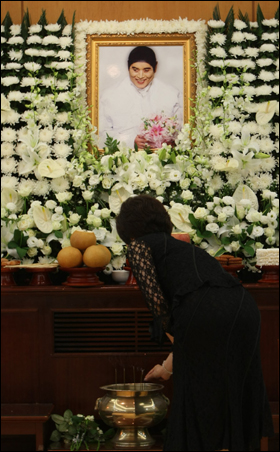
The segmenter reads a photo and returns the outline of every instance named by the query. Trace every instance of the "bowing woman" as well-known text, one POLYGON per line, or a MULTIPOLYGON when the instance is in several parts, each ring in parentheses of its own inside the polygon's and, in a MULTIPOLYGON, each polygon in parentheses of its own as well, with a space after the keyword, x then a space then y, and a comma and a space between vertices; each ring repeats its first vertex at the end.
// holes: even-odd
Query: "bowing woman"
POLYGON ((158 326, 157 330, 163 329, 173 343, 173 351, 162 364, 158 364, 146 375, 145 380, 159 379, 168 380, 173 373, 173 395, 164 446, 164 451, 206 451, 223 450, 242 451, 258 449, 262 436, 273 436, 272 420, 261 368, 260 351, 260 313, 254 300, 237 279, 225 271, 217 260, 200 248, 171 237, 172 224, 165 207, 156 199, 146 195, 140 195, 126 199, 117 218, 117 233, 128 246, 128 258, 134 275, 158 326))
POLYGON ((183 104, 182 95, 176 88, 163 82, 156 77, 156 73, 158 65, 155 53, 151 48, 144 46, 137 46, 130 52, 127 63, 128 65, 128 76, 117 85, 105 90, 100 99, 99 130, 99 135, 103 146, 107 134, 117 140, 125 143, 133 149, 136 143, 139 148, 143 148, 147 144, 139 134, 141 125, 143 118, 151 118, 158 114, 163 113, 165 116, 172 117, 176 115, 179 122, 182 126, 183 118, 183 104))

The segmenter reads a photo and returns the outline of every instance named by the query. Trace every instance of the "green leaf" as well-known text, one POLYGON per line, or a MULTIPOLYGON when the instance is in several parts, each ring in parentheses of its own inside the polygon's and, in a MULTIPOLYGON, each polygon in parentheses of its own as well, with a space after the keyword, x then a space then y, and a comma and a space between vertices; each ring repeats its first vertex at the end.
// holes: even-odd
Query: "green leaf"
POLYGON ((63 238, 63 233, 60 231, 55 231, 54 233, 57 238, 63 238))
POLYGON ((76 213, 77 213, 83 217, 86 217, 86 207, 84 206, 76 206, 76 213))
POLYGON ((57 424, 61 424, 65 422, 65 420, 63 416, 55 414, 54 414, 52 415, 51 416, 52 420, 57 424))
POLYGON ((20 259, 24 259, 22 258, 27 254, 28 250, 28 248, 21 248, 17 246, 16 249, 20 259))
POLYGON ((223 237, 221 240, 222 244, 226 246, 230 245, 231 243, 231 239, 227 237, 223 237))
POLYGON ((249 245, 245 245, 243 249, 247 252, 245 253, 247 253, 252 256, 254 256, 255 252, 255 250, 249 245))
POLYGON ((18 245, 15 241, 11 241, 9 242, 8 243, 8 248, 12 249, 17 247, 18 245))
POLYGON ((192 225, 197 229, 199 228, 199 221, 195 218, 193 214, 189 214, 189 219, 192 225))
POLYGON ((161 161, 165 159, 166 157, 166 149, 164 148, 162 149, 161 149, 158 155, 159 160, 161 161))
MULTIPOLYGON (((70 421, 73 416, 73 414, 71 410, 69 409, 68 409, 64 412, 63 416, 65 420, 70 421)), ((55 231, 58 232, 60 231, 55 231)))
POLYGON ((57 424, 56 428, 57 428, 58 431, 64 433, 62 432, 67 432, 68 430, 68 422, 64 421, 64 422, 57 424))
POLYGON ((213 233, 209 231, 202 231, 204 232, 197 231, 197 236, 201 238, 207 238, 205 239, 212 237, 213 233))
POLYGON ((174 152, 174 150, 171 154, 170 158, 175 165, 176 162, 176 156, 174 152))
POLYGON ((51 435, 50 440, 51 441, 57 442, 60 441, 61 437, 61 434, 57 431, 59 430, 54 430, 51 435))
POLYGON ((214 257, 218 257, 222 255, 226 252, 225 247, 224 249, 223 247, 219 249, 214 256, 214 257))

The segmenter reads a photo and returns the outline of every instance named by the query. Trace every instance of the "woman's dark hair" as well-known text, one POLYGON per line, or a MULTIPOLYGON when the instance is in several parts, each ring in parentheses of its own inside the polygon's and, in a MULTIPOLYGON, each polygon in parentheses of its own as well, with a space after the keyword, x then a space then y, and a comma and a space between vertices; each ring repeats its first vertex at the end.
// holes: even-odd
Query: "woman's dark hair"
POLYGON ((170 217, 162 203, 156 199, 148 195, 139 195, 137 196, 128 198, 122 205, 120 212, 116 219, 116 225, 119 236, 126 244, 130 243, 132 239, 136 239, 143 236, 151 233, 164 232, 168 234, 171 234, 173 227, 170 217))

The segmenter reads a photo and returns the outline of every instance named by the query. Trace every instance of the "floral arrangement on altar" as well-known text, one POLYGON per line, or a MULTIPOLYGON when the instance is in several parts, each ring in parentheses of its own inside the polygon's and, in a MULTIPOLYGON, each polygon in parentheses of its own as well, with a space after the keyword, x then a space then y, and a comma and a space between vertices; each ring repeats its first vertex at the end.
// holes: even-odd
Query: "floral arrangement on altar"
POLYGON ((247 267, 254 268, 257 248, 279 247, 278 155, 279 151, 279 63, 278 50, 279 24, 278 11, 273 19, 265 19, 258 7, 258 20, 254 24, 241 14, 235 20, 232 8, 223 22, 216 7, 211 21, 207 25, 202 21, 190 21, 183 19, 168 21, 82 22, 68 26, 62 13, 56 24, 48 24, 44 12, 38 24, 30 25, 27 13, 21 25, 13 25, 8 14, 1 27, 2 65, 1 92, 1 186, 2 255, 20 258, 23 263, 49 263, 54 261, 60 249, 70 245, 70 235, 76 229, 94 230, 98 242, 108 247, 112 254, 112 260, 106 270, 107 274, 124 266, 126 259, 126 247, 117 234, 115 220, 122 202, 130 196, 146 193, 158 198, 167 208, 175 230, 189 233, 193 243, 215 256, 227 253, 242 257, 247 267), (98 136, 90 121, 86 100, 86 34, 131 34, 142 33, 194 33, 196 40, 197 96, 192 119, 176 135, 175 144, 161 143, 153 153, 150 148, 138 152, 108 136, 103 154, 98 154, 98 136))

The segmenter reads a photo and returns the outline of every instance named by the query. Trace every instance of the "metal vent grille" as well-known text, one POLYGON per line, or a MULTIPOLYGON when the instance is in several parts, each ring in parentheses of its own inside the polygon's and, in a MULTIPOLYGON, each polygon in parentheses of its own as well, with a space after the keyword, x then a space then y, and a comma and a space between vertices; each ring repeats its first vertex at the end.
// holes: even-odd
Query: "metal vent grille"
POLYGON ((100 311, 74 311, 54 312, 54 353, 128 353, 147 352, 170 351, 170 344, 165 344, 161 346, 150 340, 149 324, 152 320, 152 315, 148 312, 133 311, 123 312, 111 312, 99 310, 100 311))

